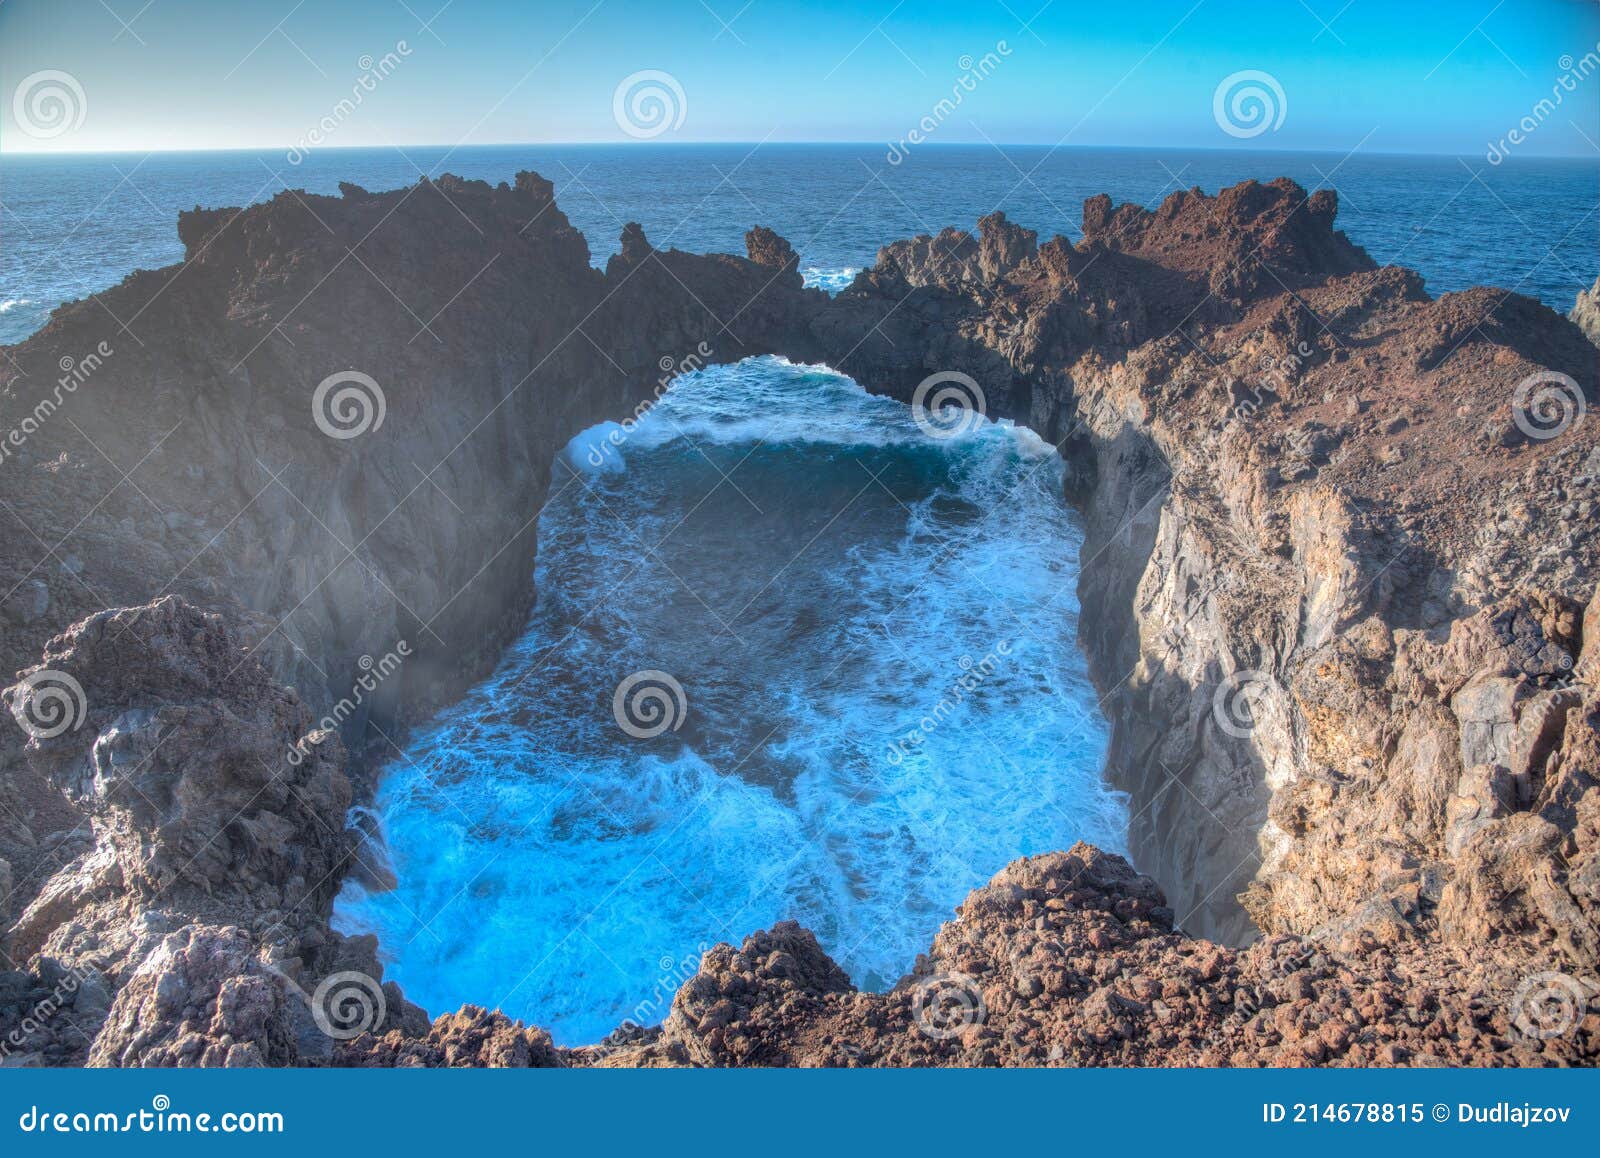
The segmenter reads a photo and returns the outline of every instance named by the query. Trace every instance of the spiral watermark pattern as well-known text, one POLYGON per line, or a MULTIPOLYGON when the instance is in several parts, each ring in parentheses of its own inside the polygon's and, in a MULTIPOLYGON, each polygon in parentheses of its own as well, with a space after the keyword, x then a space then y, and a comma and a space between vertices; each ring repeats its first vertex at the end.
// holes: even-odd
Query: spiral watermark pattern
POLYGON ((48 69, 35 72, 23 78, 14 91, 12 109, 17 126, 24 134, 37 139, 52 139, 73 131, 82 125, 87 113, 87 99, 83 87, 75 77, 61 70, 48 69))
POLYGON ((386 399, 383 390, 372 377, 359 371, 349 370, 330 375, 317 386, 312 399, 313 418, 318 428, 331 439, 348 440, 380 428, 386 415, 386 399))
POLYGON ((1576 978, 1558 971, 1542 971, 1526 977, 1515 993, 1511 1007, 1512 1025, 1526 1037, 1543 1040, 1564 1036, 1571 1032, 1581 1019, 1587 1006, 1588 996, 1584 984, 1576 978))
POLYGON ((1287 114, 1287 96, 1280 82, 1272 74, 1259 70, 1242 70, 1225 77, 1214 92, 1213 112, 1216 123, 1226 133, 1238 139, 1250 139, 1281 128, 1287 114))
POLYGON ((341 1041, 350 1040, 382 1024, 387 1014, 386 999, 379 983, 367 974, 357 971, 343 971, 324 978, 313 993, 309 1005, 314 1021, 328 1037, 341 1041))
POLYGON ((1258 705, 1273 683, 1272 677, 1264 672, 1247 669, 1233 672, 1217 688, 1213 698, 1212 715, 1219 728, 1226 734, 1236 739, 1245 739, 1256 727, 1258 705))
POLYGON ((912 149, 929 141, 934 133, 963 106, 968 96, 976 92, 982 82, 996 71, 1003 60, 1011 56, 1012 50, 1008 42, 1003 39, 996 41, 994 49, 977 58, 970 53, 964 53, 957 60, 958 74, 946 95, 941 95, 928 111, 897 142, 891 143, 885 155, 888 165, 897 166, 906 160, 912 149))
POLYGON ((915 389, 911 403, 914 421, 925 434, 937 439, 955 438, 976 428, 986 417, 986 400, 983 390, 972 377, 957 371, 942 371, 924 378, 915 389))
POLYGON ((682 685, 670 674, 655 669, 647 669, 630 675, 619 684, 613 696, 612 711, 616 722, 625 733, 636 739, 649 739, 680 728, 687 715, 687 698, 682 685))
POLYGON ((687 96, 678 80, 669 73, 658 70, 642 70, 625 77, 615 89, 613 99, 613 115, 618 126, 628 135, 638 139, 650 139, 681 127, 687 114, 687 96))
POLYGON ((1548 441, 1581 424, 1586 415, 1587 404, 1583 390, 1574 378, 1558 372, 1546 371, 1528 376, 1517 385, 1512 400, 1513 419, 1519 430, 1528 438, 1537 441, 1548 441))
POLYGON ((86 718, 87 704, 85 693, 78 681, 67 673, 51 669, 42 669, 23 677, 13 689, 12 712, 19 725, 33 739, 46 740, 80 728, 86 718))
POLYGON ((936 1040, 946 1040, 956 1036, 969 1027, 982 1024, 987 1014, 986 1006, 977 982, 963 973, 941 973, 928 978, 918 984, 912 996, 912 1011, 915 1024, 922 1033, 936 1040))

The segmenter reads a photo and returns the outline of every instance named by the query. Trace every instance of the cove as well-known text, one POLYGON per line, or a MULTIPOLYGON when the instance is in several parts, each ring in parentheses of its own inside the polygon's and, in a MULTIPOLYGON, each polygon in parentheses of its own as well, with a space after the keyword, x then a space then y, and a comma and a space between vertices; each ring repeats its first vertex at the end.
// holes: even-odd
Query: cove
POLYGON ((434 1015, 472 1001, 548 1027, 561 1045, 593 1043, 623 1023, 657 1024, 705 949, 788 918, 801 922, 863 989, 891 988, 966 894, 1016 857, 1066 848, 1079 839, 1125 851, 1127 801, 1101 779, 1108 734, 1077 643, 1079 520, 1063 499, 1063 461, 1028 430, 981 420, 951 438, 918 424, 904 404, 869 394, 844 374, 767 357, 682 375, 637 424, 592 428, 566 447, 540 518, 535 611, 493 675, 428 724, 383 771, 373 810, 399 884, 386 892, 347 882, 334 912, 340 932, 378 934, 388 977, 434 1015))

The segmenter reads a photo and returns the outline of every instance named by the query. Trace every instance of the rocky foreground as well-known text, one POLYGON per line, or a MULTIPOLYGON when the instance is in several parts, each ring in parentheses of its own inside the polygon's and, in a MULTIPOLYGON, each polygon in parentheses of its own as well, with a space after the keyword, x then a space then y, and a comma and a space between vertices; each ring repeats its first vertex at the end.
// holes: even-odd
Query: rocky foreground
POLYGON ((1600 498, 1599 353, 1576 324, 1527 299, 1484 288, 1433 300, 1413 272, 1379 267, 1334 227, 1335 197, 1284 181, 1173 195, 1157 211, 1088 201, 1081 242, 1046 241, 1004 220, 893 244, 836 299, 803 288, 789 243, 755 228, 745 258, 655 250, 635 226, 602 272, 540 178, 523 173, 511 187, 442 179, 392 193, 292 194, 257 207, 182 215, 186 261, 65 307, 0 363, 2 661, 18 673, 0 754, 0 1047, 9 1064, 830 1064, 1592 1064, 1600 1053, 1600 614, 1594 508, 1600 498), (471 1006, 431 1021, 381 977, 378 945, 328 929, 331 900, 350 872, 381 882, 386 866, 347 819, 397 735, 481 676, 527 615, 536 514, 552 489, 575 484, 555 455, 583 427, 636 414, 685 367, 761 353, 830 363, 873 389, 909 400, 929 374, 955 370, 978 384, 987 414, 1024 422, 1062 448, 1089 528, 1080 583, 1085 645, 1114 731, 1109 777, 1133 796, 1132 869, 1088 846, 997 868, 891 994, 857 994, 804 930, 784 925, 706 954, 659 1030, 624 1026, 601 1046, 558 1051, 543 1032, 471 1006), (369 378, 340 408, 314 408, 319 383, 353 368, 369 378))

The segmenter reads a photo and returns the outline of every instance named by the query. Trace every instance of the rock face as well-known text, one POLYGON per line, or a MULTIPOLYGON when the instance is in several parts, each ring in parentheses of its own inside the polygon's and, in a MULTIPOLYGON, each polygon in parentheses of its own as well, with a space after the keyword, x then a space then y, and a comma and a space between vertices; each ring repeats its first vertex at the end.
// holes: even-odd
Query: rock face
MULTIPOLYGON (((339 722, 353 748, 386 752, 393 730, 456 698, 463 684, 484 674, 527 617, 537 520, 561 447, 587 425, 632 412, 670 365, 707 346, 720 361, 776 350, 773 332, 812 309, 797 277, 745 259, 655 251, 635 225, 606 275, 591 267, 587 244, 554 203, 550 182, 528 172, 498 187, 446 177, 387 194, 345 185, 339 198, 289 192, 248 210, 197 210, 179 219, 187 260, 177 269, 139 273, 90 300, 67 304, 0 365, 0 429, 26 433, 3 464, 4 499, 0 659, 11 672, 35 661, 46 638, 106 606, 137 606, 171 592, 231 615, 267 668, 324 712, 351 695, 367 668, 406 642, 411 656, 339 722)), ((785 260, 774 236, 751 250, 761 262, 785 260)))
POLYGON ((1037 258, 1037 234, 1008 222, 1003 212, 996 212, 979 220, 979 237, 949 227, 935 237, 924 235, 882 248, 875 269, 878 279, 869 278, 863 286, 870 286, 897 276, 907 286, 937 286, 948 290, 969 286, 990 286, 1025 262, 1037 258))
POLYGON ((263 206, 183 215, 187 262, 64 307, 0 366, 0 424, 27 434, 0 468, 8 549, 0 555, 10 705, 35 724, 0 739, 0 868, 10 973, 0 974, 0 1033, 23 1028, 17 1058, 114 1064, 1336 1064, 1592 1062, 1600 1048, 1591 1002, 1600 951, 1600 602, 1593 517, 1600 490, 1596 351, 1575 325, 1531 300, 1481 289, 1432 300, 1413 273, 1376 266, 1334 226, 1336 200, 1282 181, 1176 194, 1155 210, 1088 201, 1081 242, 1039 240, 1002 217, 893 244, 837 298, 801 289, 795 250, 769 229, 751 230, 745 258, 657 250, 635 225, 602 274, 536 174, 508 187, 444 178, 392 193, 286 194, 263 206), (682 368, 766 352, 831 363, 871 389, 908 400, 929 373, 958 370, 981 384, 989 415, 1023 422, 1061 447, 1088 530, 1080 583, 1083 639, 1114 730, 1108 776, 1134 798, 1133 870, 1089 847, 1014 864, 975 894, 893 993, 859 995, 806 931, 785 925, 711 952, 661 1027, 562 1052, 541 1032, 471 1006, 430 1024, 381 974, 374 944, 327 930, 328 905, 347 872, 367 872, 345 813, 369 794, 371 757, 490 665, 527 614, 536 514, 553 487, 581 485, 555 456, 582 427, 635 413, 682 368), (81 689, 81 705, 42 690, 64 673, 81 689))
MULTIPOLYGON (((1440 932, 1467 945, 1481 929, 1435 923, 1461 857, 1524 857, 1527 842, 1496 847, 1491 831, 1541 818, 1566 842, 1595 769, 1565 754, 1589 742, 1588 693, 1569 685, 1600 560, 1587 523, 1600 492, 1597 428, 1585 420, 1600 364, 1575 327, 1530 300, 1478 290, 1431 300, 1413 273, 1374 265, 1333 226, 1334 199, 1284 182, 1174 195, 1154 211, 1090 200, 1079 245, 1056 239, 995 279, 972 275, 971 239, 941 250, 930 237, 892 247, 812 324, 851 351, 839 366, 871 387, 908 399, 930 367, 964 370, 982 384, 991 412, 1025 421, 1076 461, 1075 486, 1088 518, 1081 629, 1114 731, 1109 775, 1134 797, 1133 859, 1163 883, 1182 928, 1237 944, 1257 931, 1322 935, 1369 923, 1391 936, 1440 932), (1471 834, 1449 821, 1476 765, 1501 766, 1519 790, 1471 834), (1550 371, 1572 376, 1544 397, 1518 389, 1550 371)), ((1563 851, 1548 881, 1577 905, 1592 905, 1593 891, 1563 851)), ((1541 939, 1594 938, 1562 928, 1572 911, 1547 892, 1541 939)))
POLYGON ((1594 286, 1580 294, 1570 316, 1572 321, 1579 326, 1592 342, 1600 347, 1600 278, 1594 286))
POLYGON ((29 738, 22 755, 32 768, 82 810, 93 828, 94 850, 78 859, 78 872, 55 874, 12 928, 13 951, 28 957, 41 950, 76 954, 92 939, 100 952, 113 951, 100 927, 118 926, 125 916, 172 903, 193 912, 213 911, 237 923, 315 923, 332 899, 332 881, 350 853, 341 818, 352 800, 337 736, 314 731, 310 712, 294 692, 275 685, 214 614, 208 615, 171 596, 139 609, 101 612, 47 644, 42 665, 24 672, 11 695, 12 709, 33 720, 45 711, 41 698, 53 684, 81 688, 72 726, 54 736, 42 731, 29 738))
POLYGON ((360 1067, 431 1067, 553 1068, 567 1065, 566 1059, 554 1046, 547 1031, 517 1023, 501 1014, 468 1004, 457 1013, 444 1015, 419 1032, 392 1031, 383 1035, 362 1035, 339 1049, 338 1065, 360 1067))
POLYGON ((1522 1037, 1511 1026, 1513 995, 1497 993, 1464 955, 1397 955, 1379 946, 1344 952, 1289 937, 1268 938, 1240 953, 1173 933, 1172 913, 1158 887, 1118 858, 1081 844, 1068 852, 1018 860, 969 897, 913 973, 889 994, 854 993, 809 935, 785 926, 747 939, 739 951, 720 946, 679 993, 659 1040, 637 1051, 642 1057, 714 1065, 1220 1065, 1529 1064, 1592 1057, 1600 1017, 1550 1048, 1522 1037))
POLYGON ((1523 1065, 1592 1064, 1600 1050, 1600 1022, 1561 981, 1500 974, 1471 951, 1365 942, 1341 947, 1284 935, 1264 938, 1242 952, 1186 937, 1172 930, 1172 911, 1154 882, 1133 872, 1124 860, 1081 844, 1069 851, 1015 861, 969 897, 912 973, 887 994, 860 994, 806 931, 790 923, 711 950, 679 992, 663 1027, 574 1051, 486 1054, 478 1041, 519 1041, 531 1032, 472 1006, 436 1022, 425 1038, 414 1043, 397 1034, 351 1042, 343 1057, 353 1064, 389 1064, 408 1057, 429 1064, 664 1066, 1228 1066, 1523 1065))
POLYGON ((71 844, 34 870, 46 880, 10 927, 7 951, 15 962, 34 962, 30 972, 14 972, 10 1013, 21 1027, 17 1048, 50 1059, 113 1065, 287 1065, 302 1060, 294 1039, 311 1017, 308 1007, 290 1008, 295 981, 352 957, 380 978, 370 944, 348 943, 327 928, 332 899, 351 861, 353 842, 343 823, 352 798, 339 737, 315 728, 310 710, 293 690, 275 684, 220 618, 170 596, 142 608, 98 613, 47 644, 43 665, 25 671, 7 695, 12 709, 36 729, 19 754, 7 752, 78 807, 91 831, 90 847, 73 857, 71 844), (52 688, 72 688, 74 699, 56 701, 57 715, 46 698, 52 688))
POLYGON ((300 1060, 294 1049, 284 988, 254 960, 254 946, 240 930, 190 924, 160 940, 128 978, 91 1049, 87 1064, 106 1066, 203 1066, 235 1068, 293 1064, 300 1060))

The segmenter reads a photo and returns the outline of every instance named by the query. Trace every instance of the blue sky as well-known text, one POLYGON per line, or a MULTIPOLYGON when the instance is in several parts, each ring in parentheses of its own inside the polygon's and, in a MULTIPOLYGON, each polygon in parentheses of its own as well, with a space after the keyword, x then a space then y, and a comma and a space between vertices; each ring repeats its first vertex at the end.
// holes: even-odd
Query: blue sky
MULTIPOLYGON (((1150 0, 1121 4, 1067 0, 968 0, 958 3, 739 0, 547 0, 349 0, 336 4, 287 0, 6 0, 0 7, 0 149, 7 151, 289 147, 332 117, 327 146, 630 140, 614 113, 613 96, 623 78, 645 69, 666 72, 682 92, 682 121, 656 141, 899 141, 957 86, 964 61, 995 53, 998 63, 936 127, 939 142, 1450 152, 1479 155, 1550 96, 1567 67, 1600 50, 1600 3, 1589 0, 1150 0), (1212 100, 1222 79, 1246 69, 1269 73, 1282 91, 1282 125, 1245 140, 1227 133, 1212 100), (22 132, 15 115, 19 88, 45 70, 72 78, 70 127, 56 135, 22 132), (397 66, 344 115, 333 111, 357 84, 363 60, 396 53, 397 66)), ((1600 72, 1578 81, 1517 152, 1600 157, 1600 72)))

